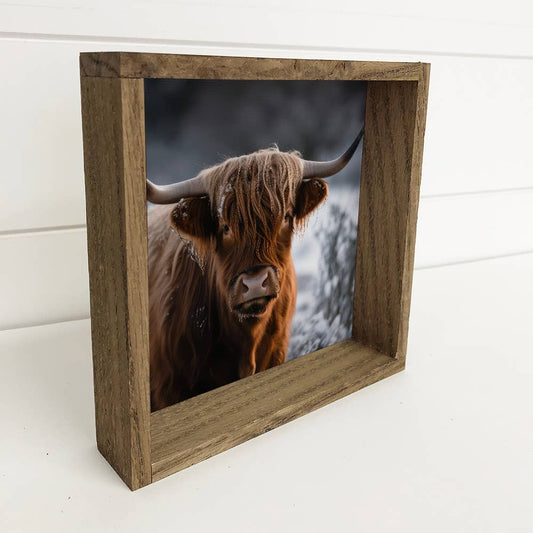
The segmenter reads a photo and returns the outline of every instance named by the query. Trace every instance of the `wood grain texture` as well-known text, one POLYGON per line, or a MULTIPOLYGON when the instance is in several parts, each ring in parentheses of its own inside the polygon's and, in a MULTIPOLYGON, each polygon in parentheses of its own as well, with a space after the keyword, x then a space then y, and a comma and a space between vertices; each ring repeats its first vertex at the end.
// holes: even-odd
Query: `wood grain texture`
POLYGON ((399 313, 398 337, 395 357, 406 359, 409 323, 414 265, 416 232, 420 194, 424 142, 429 88, 430 64, 424 64, 421 73, 421 77, 417 84, 415 121, 413 139, 413 149, 408 187, 406 223, 403 253, 403 263, 401 271, 401 295, 399 313))
POLYGON ((176 78, 199 79, 225 79, 304 80, 408 80, 415 81, 420 78, 421 63, 376 62, 354 61, 263 58, 192 55, 160 54, 124 52, 89 52, 80 54, 80 67, 83 76, 92 76, 134 78, 176 78))
POLYGON ((150 419, 148 345, 147 240, 145 181, 144 97, 143 81, 99 78, 82 78, 81 83, 85 170, 94 377, 97 443, 100 451, 131 489, 136 489, 151 482, 149 423, 150 419))
POLYGON ((369 82, 367 88, 364 146, 362 164, 355 285, 353 335, 355 339, 394 357, 405 358, 407 339, 409 308, 413 270, 415 238, 420 186, 422 151, 427 102, 429 65, 424 65, 422 79, 418 82, 369 82))
POLYGON ((155 481, 255 437, 399 371, 403 368, 404 362, 379 353, 352 340, 347 340, 284 364, 151 414, 152 461, 152 476, 155 481))
POLYGON ((159 54, 101 53, 81 55, 84 136, 86 176, 97 431, 99 449, 131 488, 138 488, 247 440, 390 375, 404 369, 427 96, 429 66, 420 63, 404 64, 163 55, 159 54), (353 338, 149 415, 147 253, 143 88, 143 77, 152 76, 182 78, 257 79, 337 79, 368 80, 356 267, 353 338))

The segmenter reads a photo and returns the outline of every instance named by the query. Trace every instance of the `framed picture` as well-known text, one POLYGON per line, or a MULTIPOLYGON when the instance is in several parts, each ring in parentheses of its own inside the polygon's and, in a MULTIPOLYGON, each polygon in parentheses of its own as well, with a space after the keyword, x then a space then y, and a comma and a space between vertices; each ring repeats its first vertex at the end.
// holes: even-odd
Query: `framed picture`
POLYGON ((429 72, 428 64, 171 55, 106 52, 80 55, 97 447, 133 491, 404 369, 429 72))

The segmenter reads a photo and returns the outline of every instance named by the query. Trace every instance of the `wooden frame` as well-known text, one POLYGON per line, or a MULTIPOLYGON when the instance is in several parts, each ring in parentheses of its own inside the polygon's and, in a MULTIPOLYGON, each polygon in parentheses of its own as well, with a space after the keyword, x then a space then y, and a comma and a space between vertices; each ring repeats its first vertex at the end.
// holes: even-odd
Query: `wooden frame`
POLYGON ((109 52, 81 54, 80 60, 90 280, 97 447, 132 491, 256 436, 403 369, 405 363, 416 226, 429 77, 429 64, 196 56, 109 52), (145 188, 144 78, 368 80, 361 183, 355 288, 353 338, 153 413, 150 409, 149 372, 146 192, 145 188))

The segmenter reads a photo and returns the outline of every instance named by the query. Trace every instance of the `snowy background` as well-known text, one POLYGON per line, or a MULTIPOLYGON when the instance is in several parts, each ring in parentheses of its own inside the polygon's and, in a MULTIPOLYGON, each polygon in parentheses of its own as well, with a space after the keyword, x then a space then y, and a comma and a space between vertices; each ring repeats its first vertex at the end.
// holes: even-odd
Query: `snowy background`
MULTIPOLYGON (((365 82, 337 81, 238 81, 216 80, 146 80, 145 86, 147 177, 156 183, 163 184, 189 179, 206 167, 221 162, 226 158, 252 152, 276 143, 282 151, 299 150, 306 159, 326 160, 338 156, 350 145, 364 122, 365 82)), ((362 151, 360 146, 351 162, 342 172, 328 180, 329 196, 323 205, 311 216, 305 232, 294 237, 292 254, 298 281, 297 305, 293 321, 288 360, 351 337, 352 310, 361 160, 362 151)))

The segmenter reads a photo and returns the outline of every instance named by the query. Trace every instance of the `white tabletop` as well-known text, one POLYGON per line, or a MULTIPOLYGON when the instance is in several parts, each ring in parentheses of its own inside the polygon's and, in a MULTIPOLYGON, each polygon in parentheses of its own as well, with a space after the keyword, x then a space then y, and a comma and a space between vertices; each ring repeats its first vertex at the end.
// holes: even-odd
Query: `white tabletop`
POLYGON ((241 531, 484 532, 533 531, 533 254, 415 271, 407 367, 406 371, 132 494, 96 450, 95 440, 89 320, 0 332, 0 532, 30 531, 128 531, 241 531))

